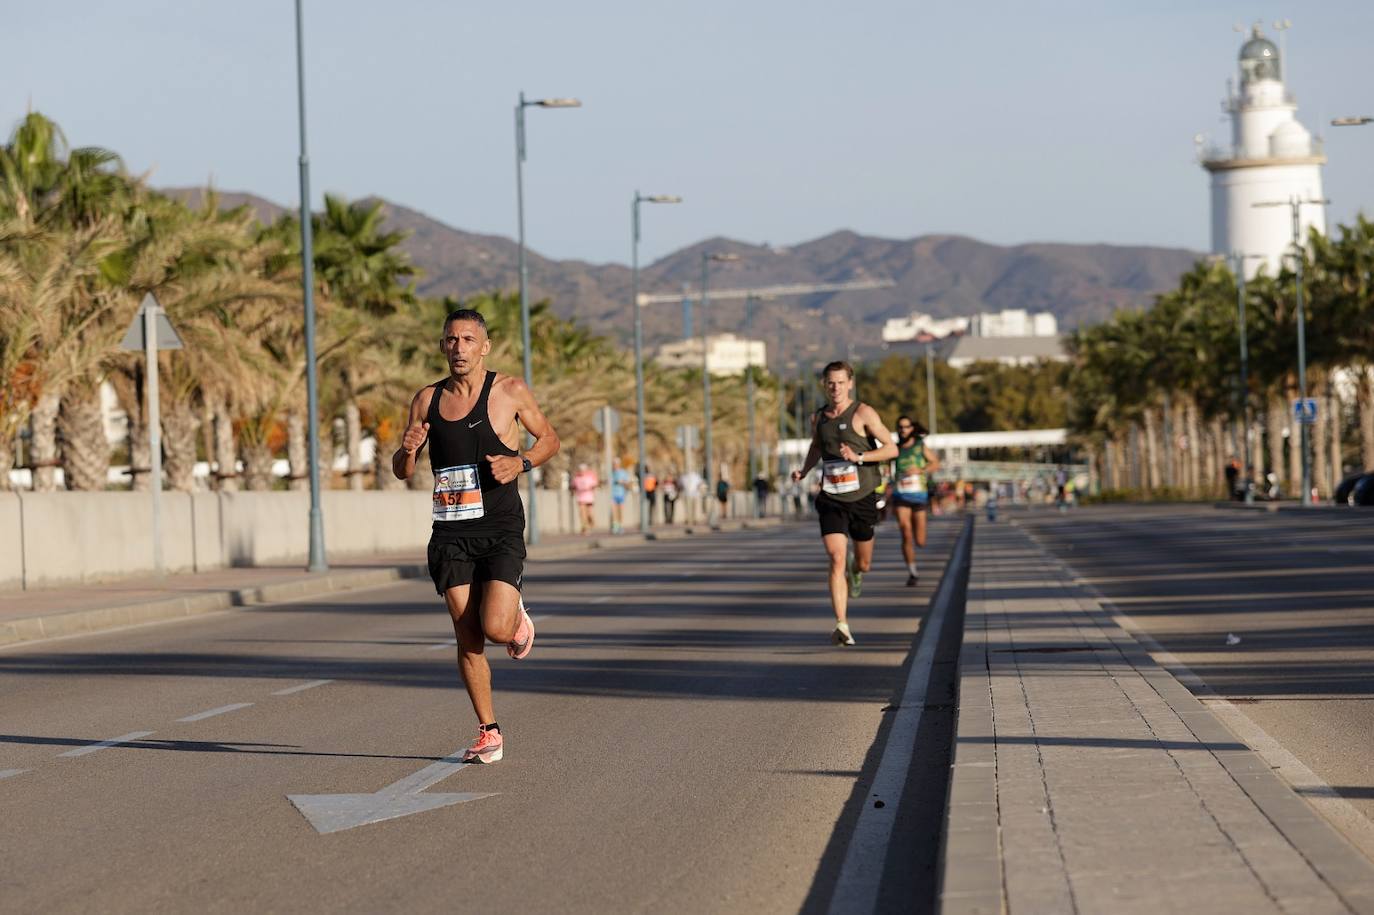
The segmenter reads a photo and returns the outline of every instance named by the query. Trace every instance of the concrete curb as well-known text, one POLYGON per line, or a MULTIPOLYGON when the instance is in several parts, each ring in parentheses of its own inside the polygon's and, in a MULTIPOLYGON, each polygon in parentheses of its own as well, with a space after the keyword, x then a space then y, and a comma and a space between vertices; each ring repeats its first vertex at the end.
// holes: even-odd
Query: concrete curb
POLYGON ((1303 506, 1299 503, 1271 502, 1257 502, 1248 504, 1241 502, 1218 502, 1213 504, 1213 509, 1225 511, 1274 512, 1348 516, 1371 513, 1371 506, 1354 506, 1326 504, 1303 506))
MULTIPOLYGON (((331 573, 272 584, 83 610, 56 613, 0 622, 0 648, 30 641, 93 633, 120 628, 179 619, 243 607, 290 601, 338 592, 384 586, 402 580, 428 577, 427 564, 417 563, 331 573)), ((530 561, 552 561, 600 549, 617 549, 640 545, 650 541, 683 539, 693 535, 772 528, 782 523, 782 519, 768 518, 722 523, 713 527, 693 526, 668 531, 600 537, 546 547, 532 546, 528 551, 530 561)))

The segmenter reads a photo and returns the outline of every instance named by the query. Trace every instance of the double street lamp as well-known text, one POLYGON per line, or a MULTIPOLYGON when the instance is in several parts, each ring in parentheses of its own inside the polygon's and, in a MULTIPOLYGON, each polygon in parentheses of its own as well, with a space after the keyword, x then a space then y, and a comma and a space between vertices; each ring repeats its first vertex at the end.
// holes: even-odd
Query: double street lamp
POLYGON ((636 393, 636 424, 638 455, 637 460, 637 478, 639 485, 639 526, 641 532, 647 533, 649 528, 648 494, 643 486, 646 475, 645 398, 642 347, 642 319, 639 284, 638 246, 640 239, 640 207, 641 203, 674 204, 682 202, 682 197, 673 195, 643 195, 636 189, 632 205, 632 297, 634 320, 634 350, 636 393))
POLYGON ((708 527, 713 519, 714 511, 711 490, 711 479, 713 471, 712 426, 712 416, 708 334, 709 328, 708 295, 709 265, 713 262, 728 262, 740 260, 738 254, 702 252, 702 266, 700 305, 704 407, 704 428, 703 477, 707 490, 707 515, 708 527))
MULTIPOLYGON (((1298 368, 1299 395, 1304 412, 1307 399, 1305 334, 1305 317, 1303 299, 1303 272, 1305 252, 1301 242, 1300 210, 1303 205, 1325 205, 1331 201, 1323 199, 1301 199, 1295 196, 1286 201, 1270 201, 1254 203, 1253 208, 1286 206, 1291 208, 1292 243, 1295 266, 1295 308, 1297 324, 1298 368)), ((1311 461, 1309 451, 1309 428, 1304 416, 1299 422, 1302 485, 1301 504, 1308 507, 1312 504, 1311 483, 1311 461)))
MULTIPOLYGON (((527 388, 533 388, 530 319, 528 299, 523 194, 523 166, 526 156, 525 129, 525 109, 530 107, 549 108, 581 108, 581 102, 574 98, 556 98, 527 100, 522 90, 515 109, 518 245, 518 280, 521 322, 524 380, 527 388)), ((532 471, 528 476, 528 542, 536 545, 539 541, 535 476, 532 471)), ((527 432, 527 444, 530 439, 527 432)))

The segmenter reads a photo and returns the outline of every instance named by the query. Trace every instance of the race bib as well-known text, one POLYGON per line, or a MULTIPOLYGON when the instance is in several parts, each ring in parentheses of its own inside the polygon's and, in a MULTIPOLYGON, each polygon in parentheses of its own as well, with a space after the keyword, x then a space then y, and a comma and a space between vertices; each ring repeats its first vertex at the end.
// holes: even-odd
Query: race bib
POLYGON ((901 495, 927 495, 927 486, 926 475, 919 471, 910 471, 898 478, 896 485, 896 491, 901 495))
POLYGON ((857 464, 849 461, 838 460, 823 462, 823 491, 829 494, 836 495, 858 491, 860 484, 857 464))
POLYGON ((436 472, 433 496, 433 521, 463 521, 479 519, 484 516, 484 506, 477 465, 471 464, 446 468, 436 472))

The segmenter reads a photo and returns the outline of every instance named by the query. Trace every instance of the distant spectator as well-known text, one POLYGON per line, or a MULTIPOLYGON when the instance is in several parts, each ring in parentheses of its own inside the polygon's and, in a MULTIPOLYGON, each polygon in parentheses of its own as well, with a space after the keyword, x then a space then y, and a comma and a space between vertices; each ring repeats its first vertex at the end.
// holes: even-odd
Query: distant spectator
POLYGON ((647 500, 648 522, 651 526, 654 522, 654 517, 659 485, 659 481, 652 471, 646 467, 642 485, 647 500))
POLYGON ((580 533, 584 535, 590 533, 594 526, 593 508, 595 501, 595 494, 600 482, 596 472, 585 462, 579 464, 577 472, 573 477, 571 484, 579 510, 580 528, 580 533))
POLYGON ((679 495, 678 483, 674 476, 668 475, 661 485, 664 502, 664 510, 665 522, 670 525, 674 523, 675 508, 679 495))
POLYGON ((755 497, 755 513, 757 517, 761 518, 765 516, 765 512, 766 502, 770 487, 769 481, 763 472, 759 472, 753 482, 753 486, 755 497))

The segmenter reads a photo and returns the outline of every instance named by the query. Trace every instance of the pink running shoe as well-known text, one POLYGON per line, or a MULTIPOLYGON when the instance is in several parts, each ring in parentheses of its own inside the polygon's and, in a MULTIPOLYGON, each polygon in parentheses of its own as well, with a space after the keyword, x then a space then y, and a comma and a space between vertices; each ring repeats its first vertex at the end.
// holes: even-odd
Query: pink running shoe
POLYGON ((490 764, 501 760, 503 755, 503 739, 501 733, 494 729, 479 729, 479 736, 476 742, 464 752, 462 763, 479 764, 490 764))
POLYGON ((522 602, 520 609, 521 619, 513 640, 507 644, 506 648, 511 658, 518 660, 523 659, 529 655, 532 649, 535 633, 533 622, 522 602))

